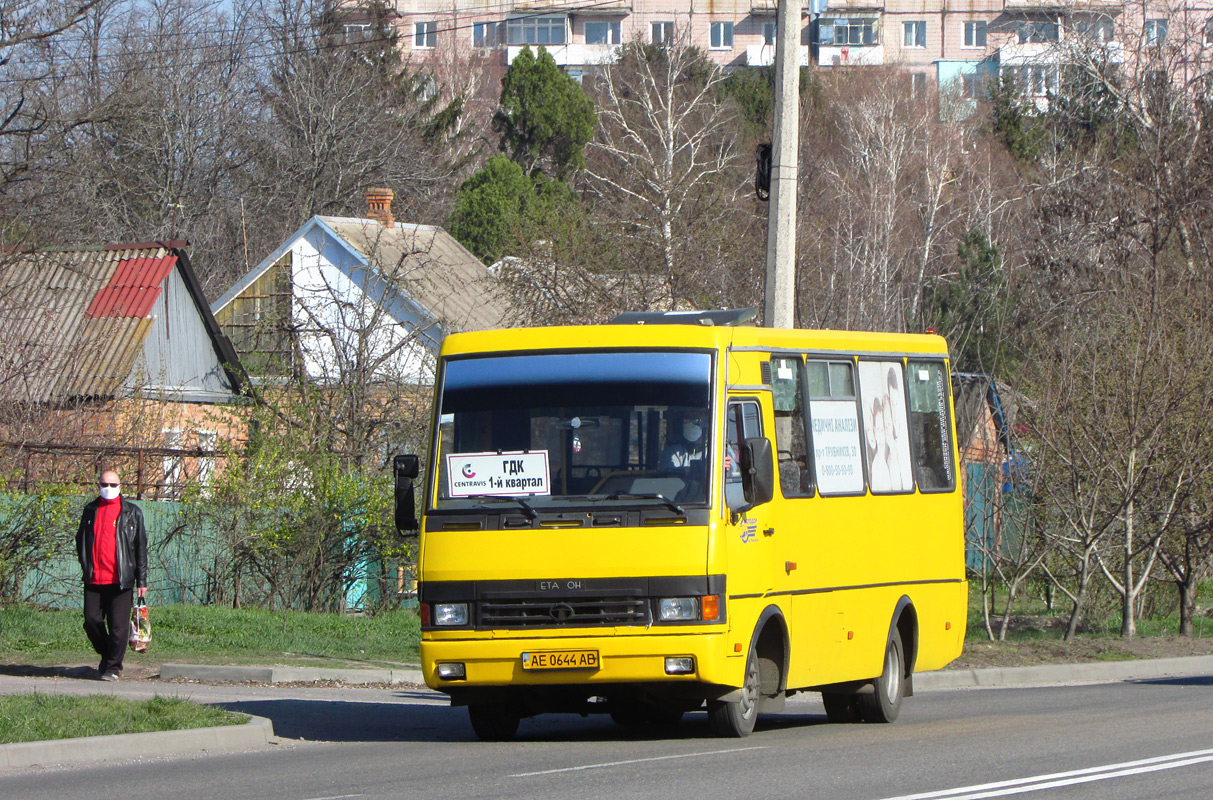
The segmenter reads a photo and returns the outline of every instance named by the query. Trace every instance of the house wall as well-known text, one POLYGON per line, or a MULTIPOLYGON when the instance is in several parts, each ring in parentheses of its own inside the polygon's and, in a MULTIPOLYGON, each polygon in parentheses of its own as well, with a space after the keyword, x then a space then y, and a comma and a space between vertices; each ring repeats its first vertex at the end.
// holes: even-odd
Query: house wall
POLYGON ((125 387, 127 393, 138 392, 153 396, 180 397, 190 401, 219 401, 229 399, 234 391, 231 382, 221 363, 195 303, 178 271, 173 269, 162 285, 162 290, 150 313, 155 320, 144 342, 141 358, 137 360, 125 387))
POLYGON ((11 423, 0 430, 0 471, 9 478, 9 485, 23 491, 36 491, 45 484, 87 488, 94 485, 98 472, 104 468, 115 468, 123 477, 125 492, 141 498, 177 499, 191 483, 207 483, 223 469, 223 449, 240 449, 248 440, 248 427, 238 406, 228 405, 172 402, 136 397, 103 403, 31 411, 19 427, 11 423))
POLYGON ((402 325, 394 320, 388 289, 371 277, 362 263, 346 248, 338 244, 321 226, 314 226, 291 246, 291 272, 294 289, 292 307, 304 369, 314 380, 339 379, 358 366, 392 380, 416 383, 431 383, 434 375, 434 359, 427 349, 402 325))

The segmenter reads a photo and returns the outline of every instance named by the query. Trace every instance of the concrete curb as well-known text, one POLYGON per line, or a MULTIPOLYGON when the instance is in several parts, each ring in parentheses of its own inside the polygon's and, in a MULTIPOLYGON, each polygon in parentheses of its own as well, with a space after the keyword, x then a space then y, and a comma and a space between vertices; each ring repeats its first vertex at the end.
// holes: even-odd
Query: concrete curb
POLYGON ((422 673, 417 669, 347 669, 268 666, 242 666, 162 664, 160 671, 161 680, 181 679, 221 683, 237 683, 246 682, 267 684, 282 683, 334 682, 350 685, 371 684, 424 684, 422 673))
POLYGON ((160 732, 150 732, 7 744, 0 745, 0 769, 26 768, 36 766, 88 763, 122 758, 187 754, 221 750, 249 749, 269 745, 274 737, 271 719, 251 715, 247 724, 160 732))
POLYGON ((1067 684, 1082 684, 1199 676, 1213 676, 1213 655, 1162 659, 1049 665, 1013 668, 961 669, 918 673, 914 675, 915 692, 968 688, 1025 688, 1053 686, 1067 684))

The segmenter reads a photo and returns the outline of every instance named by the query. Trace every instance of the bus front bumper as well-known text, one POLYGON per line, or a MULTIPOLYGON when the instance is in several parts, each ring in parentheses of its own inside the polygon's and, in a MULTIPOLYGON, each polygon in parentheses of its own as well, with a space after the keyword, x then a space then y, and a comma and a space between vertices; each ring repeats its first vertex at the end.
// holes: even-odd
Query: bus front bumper
POLYGON ((719 628, 713 632, 617 635, 605 634, 554 638, 455 638, 425 639, 421 643, 422 669, 427 686, 456 696, 476 687, 586 687, 637 684, 726 684, 730 676, 740 676, 740 665, 732 663, 744 657, 726 658, 726 632, 719 628))

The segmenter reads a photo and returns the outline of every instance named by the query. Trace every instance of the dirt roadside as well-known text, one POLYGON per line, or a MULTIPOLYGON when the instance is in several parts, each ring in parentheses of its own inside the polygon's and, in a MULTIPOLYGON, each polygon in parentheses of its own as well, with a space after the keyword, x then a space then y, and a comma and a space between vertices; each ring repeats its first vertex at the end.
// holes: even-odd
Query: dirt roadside
POLYGON ((977 669, 995 667, 1016 667, 1040 665, 1169 658, 1213 654, 1213 638, 1159 637, 1138 637, 1132 638, 1079 636, 1069 643, 1055 638, 999 642, 967 641, 962 654, 948 669, 977 669))

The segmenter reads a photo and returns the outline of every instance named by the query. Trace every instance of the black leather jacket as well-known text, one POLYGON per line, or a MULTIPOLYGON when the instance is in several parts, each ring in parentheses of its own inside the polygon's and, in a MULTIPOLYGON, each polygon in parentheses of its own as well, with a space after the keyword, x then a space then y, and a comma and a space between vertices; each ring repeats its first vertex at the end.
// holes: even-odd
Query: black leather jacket
MULTIPOLYGON (((117 567, 121 590, 147 586, 147 540, 141 508, 123 497, 116 525, 117 539, 117 567)), ((76 537, 76 548, 85 584, 91 584, 93 576, 93 554, 95 518, 100 500, 95 499, 84 507, 80 524, 76 537)))

